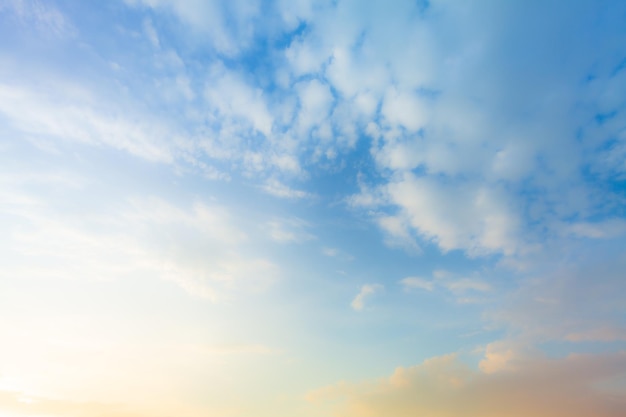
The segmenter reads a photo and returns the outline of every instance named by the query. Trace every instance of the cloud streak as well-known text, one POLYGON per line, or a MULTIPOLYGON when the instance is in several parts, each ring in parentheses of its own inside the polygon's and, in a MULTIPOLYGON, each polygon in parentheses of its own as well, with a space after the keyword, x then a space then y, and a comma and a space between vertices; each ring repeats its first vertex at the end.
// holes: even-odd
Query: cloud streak
POLYGON ((361 311, 365 308, 365 304, 366 300, 372 296, 377 292, 381 291, 384 288, 379 284, 364 284, 361 288, 358 294, 354 298, 351 303, 351 307, 356 311, 361 311))

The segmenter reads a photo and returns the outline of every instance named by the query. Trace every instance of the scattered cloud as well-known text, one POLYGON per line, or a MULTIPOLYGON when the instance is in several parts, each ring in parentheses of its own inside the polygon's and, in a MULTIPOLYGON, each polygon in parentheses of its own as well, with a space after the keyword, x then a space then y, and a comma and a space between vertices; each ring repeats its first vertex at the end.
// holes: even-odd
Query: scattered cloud
POLYGON ((354 310, 359 311, 363 310, 365 306, 365 301, 377 292, 381 291, 383 288, 383 286, 379 284, 366 284, 361 287, 359 292, 351 302, 351 306, 354 310))
POLYGON ((218 2, 199 2, 195 0, 183 0, 179 1, 167 0, 125 0, 130 5, 140 5, 151 8, 158 12, 171 12, 185 23, 185 28, 191 28, 197 35, 206 40, 210 41, 211 46, 221 53, 233 56, 237 55, 251 43, 255 34, 255 23, 260 23, 261 11, 259 1, 236 1, 226 4, 222 4, 218 2))
POLYGON ((578 237, 597 239, 602 239, 618 237, 626 234, 626 221, 619 219, 608 219, 602 222, 594 223, 584 222, 580 223, 568 224, 565 228, 568 233, 578 237))
POLYGON ((315 239, 315 236, 306 230, 311 228, 310 224, 303 220, 298 218, 290 218, 288 219, 277 219, 266 223, 264 227, 270 238, 275 241, 281 243, 300 243, 315 239))
POLYGON ((433 278, 429 279, 420 277, 406 277, 399 281, 406 291, 414 289, 426 290, 430 292, 437 288, 444 288, 456 295, 459 302, 464 303, 471 303, 477 301, 476 299, 464 296, 468 293, 485 292, 492 291, 492 286, 483 280, 476 278, 468 278, 460 277, 456 274, 443 270, 436 270, 432 272, 433 278))
POLYGON ((465 278, 458 280, 447 282, 443 285, 448 289, 453 292, 457 293, 461 293, 470 290, 482 292, 490 291, 493 288, 487 283, 482 281, 465 278))
POLYGON ((434 288, 434 282, 422 278, 416 277, 408 277, 401 280, 400 282, 404 287, 406 289, 422 289, 428 291, 432 291, 434 288))
POLYGON ((326 256, 339 259, 346 261, 353 261, 355 257, 338 248, 325 247, 323 248, 322 249, 322 253, 326 256))
POLYGON ((512 255, 516 252, 518 243, 514 237, 518 228, 518 221, 510 208, 507 208, 506 199, 499 196, 496 190, 464 184, 452 187, 434 180, 418 177, 407 172, 397 181, 389 184, 386 188, 386 194, 391 203, 401 207, 401 211, 395 218, 394 222, 386 221, 387 230, 393 230, 393 234, 401 236, 407 225, 415 229, 424 239, 434 242, 444 251, 463 249, 473 256, 500 253, 512 255))
POLYGON ((267 193, 274 196, 281 198, 292 199, 299 199, 308 198, 312 196, 310 193, 304 191, 291 188, 290 187, 275 179, 270 179, 263 185, 261 189, 267 193))
POLYGON ((266 136, 272 135, 273 118, 266 105, 263 91, 257 87, 251 86, 234 73, 217 64, 212 70, 212 74, 204 92, 205 99, 208 103, 217 113, 218 117, 232 118, 233 124, 244 123, 256 131, 266 136))

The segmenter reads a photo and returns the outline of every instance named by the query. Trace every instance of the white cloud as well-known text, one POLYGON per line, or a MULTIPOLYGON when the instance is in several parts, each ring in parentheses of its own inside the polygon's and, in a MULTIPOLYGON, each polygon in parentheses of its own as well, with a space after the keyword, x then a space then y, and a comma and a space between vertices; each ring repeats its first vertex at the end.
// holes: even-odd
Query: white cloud
POLYGON ((375 109, 378 101, 379 92, 383 90, 389 81, 389 75, 387 70, 381 62, 372 62, 356 55, 355 51, 351 48, 347 48, 338 46, 333 49, 329 64, 326 71, 326 75, 335 87, 346 99, 355 98, 364 114, 373 115, 375 109))
MULTIPOLYGON (((412 229, 444 250, 460 249, 474 256, 490 254, 513 256, 525 253, 534 246, 535 233, 559 234, 559 225, 550 218, 555 215, 561 219, 606 212, 597 201, 608 197, 596 194, 579 174, 586 161, 602 170, 610 158, 596 159, 591 149, 611 137, 621 137, 615 121, 605 122, 609 130, 596 135, 591 126, 584 128, 585 138, 575 139, 575 131, 595 115, 593 109, 602 100, 577 81, 584 78, 592 64, 585 59, 594 53, 590 44, 568 41, 565 54, 576 58, 576 69, 555 59, 539 60, 539 56, 550 57, 549 47, 539 39, 564 36, 561 30, 543 22, 538 27, 541 33, 528 39, 520 24, 491 26, 482 24, 489 18, 505 22, 518 12, 527 13, 524 7, 517 5, 475 5, 466 9, 445 2, 431 4, 424 16, 408 13, 401 4, 388 8, 384 14, 373 6, 372 11, 380 16, 353 15, 344 32, 349 39, 334 41, 333 58, 325 74, 332 87, 348 96, 357 94, 362 68, 375 69, 380 62, 387 62, 388 80, 368 92, 373 102, 380 102, 378 129, 372 150, 385 185, 379 188, 388 193, 380 204, 398 208, 406 214, 395 221, 409 233, 412 229), (515 56, 499 40, 503 36, 534 47, 522 51, 538 68, 531 80, 527 78, 528 60, 515 56), (411 190, 401 184, 408 182, 406 171, 416 169, 424 186, 411 190), (384 42, 387 36, 406 40, 410 47, 395 48, 384 42), (586 117, 581 115, 576 99, 590 99, 586 117), (522 193, 532 193, 533 199, 523 198, 522 193), (583 51, 572 45, 588 48, 583 51), (419 136, 413 133, 423 128, 419 136), (520 114, 530 115, 522 120, 520 114)), ((566 18, 581 24, 589 23, 578 19, 592 3, 586 3, 566 18)), ((604 75, 599 83, 621 89, 623 82, 604 75)), ((578 231, 598 236, 597 232, 582 226, 578 231)), ((615 144, 609 153, 619 156, 621 147, 615 144)), ((609 164, 620 173, 623 164, 609 164)), ((361 193, 364 200, 373 193, 361 193)), ((402 233, 395 226, 395 236, 402 233)))
POLYGON ((518 249, 518 220, 514 214, 513 209, 506 204, 506 200, 495 190, 470 184, 452 186, 427 178, 419 178, 412 174, 404 174, 402 178, 389 184, 387 188, 389 201, 402 209, 400 216, 426 239, 434 241, 442 250, 464 249, 471 255, 478 255, 494 253, 514 254, 518 249))
POLYGON ((297 174, 301 172, 301 167, 297 159, 294 155, 284 154, 279 155, 272 155, 271 160, 272 165, 276 166, 280 171, 288 173, 297 174))
POLYGON ((461 293, 467 291, 474 291, 483 292, 490 291, 492 288, 488 283, 478 280, 466 278, 461 279, 447 282, 443 285, 451 291, 457 293, 461 293))
POLYGON ((365 306, 366 299, 370 297, 377 292, 383 289, 383 286, 379 284, 366 284, 361 287, 359 292, 351 302, 351 306, 354 310, 359 311, 363 310, 365 306))
MULTIPOLYGON (((2 136, 16 139, 0 148, 35 145, 54 154, 60 164, 96 153, 98 162, 115 149, 145 160, 127 177, 151 176, 156 161, 176 170, 176 196, 185 193, 189 171, 218 179, 234 178, 225 193, 238 194, 239 174, 260 190, 277 197, 314 203, 322 192, 326 202, 326 172, 344 178, 359 170, 359 193, 346 199, 354 210, 362 209, 385 234, 386 243, 414 251, 430 242, 455 261, 459 255, 486 256, 483 264, 524 265, 532 271, 520 278, 520 287, 485 315, 486 326, 506 332, 506 338, 487 345, 481 367, 492 375, 521 369, 521 377, 535 378, 520 368, 525 346, 548 341, 623 341, 623 253, 614 249, 593 267, 579 268, 590 239, 605 249, 624 247, 623 199, 614 186, 625 177, 624 105, 626 72, 615 70, 623 59, 622 43, 605 41, 623 36, 622 11, 597 15, 593 0, 566 6, 549 3, 540 13, 524 2, 482 2, 464 6, 448 0, 431 1, 423 12, 419 2, 277 1, 127 0, 136 19, 125 20, 110 33, 119 45, 128 45, 127 54, 118 54, 93 36, 79 40, 64 39, 39 57, 30 50, 1 57, 0 109, 2 136), (32 75, 69 69, 74 81, 32 75), (65 51, 68 59, 53 63, 56 51, 65 51), (134 56, 152 43, 151 57, 134 56), (572 250, 572 237, 584 250, 572 250), (103 62, 115 67, 98 71, 103 62), (592 23, 600 32, 588 34, 592 23)), ((258 251, 251 229, 279 242, 301 242, 314 237, 306 224, 283 219, 256 223, 200 196, 195 204, 165 199, 89 193, 90 184, 50 177, 52 182, 27 193, 22 185, 3 186, 1 211, 10 219, 2 227, 3 276, 108 279, 147 277, 171 281, 192 294, 220 302, 240 290, 264 287, 277 278, 278 267, 258 251), (58 185, 84 188, 49 198, 58 185), (72 203, 94 199, 88 210, 72 203), (117 206, 95 207, 105 201, 117 206)), ((401 385, 413 394, 435 390, 433 397, 456 400, 478 414, 468 397, 498 383, 482 374, 462 371, 444 358, 414 370, 399 370, 382 395, 391 411, 365 396, 354 399, 356 414, 412 416, 425 411, 388 394, 401 385)), ((466 303, 490 296, 501 298, 495 289, 514 285, 508 279, 484 281, 480 275, 433 272, 433 278, 407 277, 399 284, 466 303)), ((68 18, 43 1, 26 0, 0 3, 36 34, 67 35, 72 29, 68 18)), ((351 302, 352 309, 363 310, 383 286, 367 283, 351 302)), ((112 188, 126 181, 108 182, 121 166, 115 159, 115 169, 97 178, 112 188)), ((23 159, 18 151, 6 158, 37 167, 36 158, 23 159)), ((485 415, 503 415, 498 398, 485 415)), ((262 344, 232 348, 263 352, 262 344)), ((326 247, 324 254, 341 258, 342 252, 326 247)), ((540 373, 543 369, 533 361, 527 370, 540 373)), ((459 261, 459 265, 479 264, 477 259, 459 261)), ((443 409, 443 415, 458 415, 458 410, 443 409)), ((573 394, 589 393, 580 385, 573 394)), ((565 400, 558 391, 550 400, 565 400)), ((545 399, 531 388, 532 398, 545 399)))
POLYGON ((35 0, 10 0, 0 3, 0 12, 7 9, 13 13, 20 21, 30 29, 35 28, 46 36, 52 35, 59 37, 72 36, 75 32, 75 28, 69 19, 60 11, 51 4, 35 0))
POLYGON ((563 226, 566 232, 575 236, 580 237, 597 239, 618 237, 626 233, 626 222, 622 219, 614 218, 612 219, 607 219, 603 221, 594 223, 586 222, 575 223, 563 226))
POLYGON ((128 4, 135 5, 140 4, 154 9, 161 12, 172 12, 180 19, 191 27, 197 34, 206 35, 212 46, 219 52, 230 55, 236 55, 250 43, 254 34, 254 26, 260 12, 260 1, 242 1, 238 0, 227 3, 222 3, 215 1, 183 0, 126 0, 128 4))
POLYGON ((399 282, 405 287, 403 288, 408 289, 415 288, 430 291, 434 290, 434 283, 425 279, 417 277, 406 277, 399 282))
POLYGON ((387 121, 393 125, 399 125, 405 128, 410 132, 414 132, 425 126, 428 119, 429 109, 417 95, 406 92, 398 92, 395 88, 391 88, 385 95, 381 112, 387 121))
POLYGON ((429 291, 433 291, 435 288, 442 287, 451 292, 457 297, 457 302, 463 304, 480 302, 480 300, 463 296, 469 292, 487 292, 492 290, 492 286, 488 283, 478 278, 460 278, 455 274, 445 271, 437 270, 432 272, 433 277, 430 279, 419 277, 406 277, 399 281, 405 290, 418 289, 429 291))
POLYGON ((352 261, 356 258, 353 256, 338 248, 325 247, 323 248, 322 249, 322 253, 326 256, 339 259, 345 261, 352 261))
POLYGON ((311 43, 298 42, 294 42, 285 50, 285 55, 290 65, 294 75, 298 77, 310 73, 318 73, 327 57, 325 53, 321 51, 317 51, 311 43))
POLYGON ((153 23, 150 19, 146 19, 143 24, 143 28, 146 36, 150 42, 153 46, 154 47, 158 49, 161 47, 160 42, 157 31, 156 30, 153 23))
POLYGON ((311 129, 321 124, 328 117, 334 100, 332 95, 328 86, 317 80, 299 82, 296 87, 300 103, 300 109, 298 117, 297 128, 300 134, 305 136, 309 133, 311 129))
POLYGON ((23 86, 0 84, 0 112, 9 120, 9 124, 24 136, 38 138, 52 138, 61 143, 69 141, 98 146, 106 145, 118 150, 122 150, 151 161, 169 163, 173 162, 177 144, 171 138, 177 136, 169 131, 168 127, 150 117, 140 117, 128 118, 119 110, 100 108, 94 103, 95 99, 87 92, 70 85, 59 87, 67 87, 63 95, 55 90, 48 93, 34 91, 32 88, 23 86))
POLYGON ((273 118, 267 107, 262 90, 249 85, 242 80, 233 73, 224 69, 225 68, 219 66, 214 68, 211 76, 207 83, 205 91, 205 97, 210 107, 215 108, 221 117, 231 118, 236 121, 243 120, 250 124, 255 130, 267 136, 271 134, 273 122, 273 118))
POLYGON ((262 186, 262 190, 269 194, 273 195, 280 198, 294 199, 298 199, 307 198, 313 196, 309 193, 301 190, 294 189, 284 184, 276 179, 270 179, 262 186))
MULTIPOLYGON (((409 226, 407 228, 407 219, 401 216, 382 216, 377 219, 378 225, 386 232, 385 241, 386 244, 391 247, 399 247, 404 249, 410 253, 421 253, 421 248, 417 243, 415 238, 411 235, 409 226)), ((367 202, 367 200, 363 201, 363 197, 369 200, 370 196, 364 196, 362 194, 353 201, 362 202, 367 202)))
POLYGON ((297 218, 289 218, 287 219, 278 219, 267 222, 264 226, 264 229, 271 239, 280 243, 301 243, 310 240, 315 239, 315 236, 307 231, 311 226, 304 220, 297 218))
POLYGON ((537 357, 537 352, 529 348, 528 345, 523 343, 518 340, 502 340, 490 343, 484 348, 484 355, 479 364, 479 369, 486 374, 491 374, 506 371, 517 371, 529 361, 529 358, 537 357))
MULTIPOLYGON (((104 281, 127 279, 134 277, 154 278, 174 282, 190 294, 216 302, 224 301, 237 292, 259 291, 272 284, 278 276, 278 268, 269 260, 249 252, 249 238, 225 207, 199 202, 187 207, 178 206, 158 198, 137 198, 85 212, 78 207, 82 198, 64 205, 50 196, 48 190, 35 195, 18 177, 0 183, 11 197, 1 210, 10 222, 3 225, 6 238, 2 244, 2 250, 8 257, 2 272, 5 279, 34 278, 104 281)), ((88 193, 85 186, 66 188, 65 182, 55 185, 65 190, 67 195, 88 193)))

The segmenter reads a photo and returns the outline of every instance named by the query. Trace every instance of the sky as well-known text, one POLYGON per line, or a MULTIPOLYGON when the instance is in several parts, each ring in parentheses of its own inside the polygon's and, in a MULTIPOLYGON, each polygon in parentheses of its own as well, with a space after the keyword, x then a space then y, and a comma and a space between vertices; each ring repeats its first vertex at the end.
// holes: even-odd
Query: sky
POLYGON ((96 2, 69 0, 0 0, 0 417, 459 417, 616 417, 626 415, 626 2, 615 0, 478 0, 470 2, 450 0, 115 0, 96 2))

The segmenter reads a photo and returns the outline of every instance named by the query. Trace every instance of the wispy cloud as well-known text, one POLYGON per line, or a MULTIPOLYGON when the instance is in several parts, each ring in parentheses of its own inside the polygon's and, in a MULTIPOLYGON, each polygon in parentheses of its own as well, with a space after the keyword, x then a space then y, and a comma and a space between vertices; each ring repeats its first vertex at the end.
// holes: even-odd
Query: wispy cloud
POLYGON ((322 249, 322 253, 326 256, 334 258, 337 258, 346 261, 352 261, 356 258, 353 256, 338 248, 325 247, 323 248, 322 249))
POLYGON ((58 91, 43 92, 35 91, 28 86, 24 86, 0 84, 0 111, 9 121, 9 125, 24 135, 36 138, 54 138, 61 145, 68 142, 98 146, 105 146, 124 151, 150 161, 169 163, 173 162, 176 145, 174 141, 168 141, 174 136, 169 129, 150 117, 127 118, 119 109, 99 108, 94 97, 90 97, 90 93, 74 85, 67 85, 63 95, 58 91))
POLYGON ((433 291, 436 288, 444 288, 456 295, 458 299, 468 301, 473 299, 461 296, 469 292, 487 292, 493 289, 490 284, 478 278, 466 278, 460 277, 456 274, 442 270, 436 270, 432 272, 433 278, 429 279, 420 277, 406 277, 399 281, 405 290, 417 289, 429 291, 433 291))
MULTIPOLYGON (((240 229, 225 208, 198 202, 189 207, 180 207, 157 198, 134 198, 118 205, 115 210, 97 214, 93 212, 77 216, 69 216, 56 213, 58 203, 45 194, 33 195, 25 189, 30 185, 17 177, 16 182, 8 180, 4 185, 14 195, 2 211, 13 220, 15 226, 7 229, 4 251, 11 254, 12 261, 6 263, 1 275, 8 277, 15 275, 26 277, 45 276, 60 279, 114 280, 135 276, 150 276, 174 282, 190 294, 214 301, 223 301, 231 290, 257 290, 269 285, 276 276, 277 268, 270 260, 246 254, 243 248, 249 237, 240 229), (24 257, 38 260, 25 264, 21 261, 24 257)), ((72 181, 66 187, 67 179, 56 184, 71 193, 85 193, 84 186, 76 187, 72 181)))
POLYGON ((265 192, 269 194, 280 198, 295 199, 300 199, 307 198, 312 196, 310 193, 292 188, 275 179, 270 179, 261 187, 265 192))
POLYGON ((314 235, 308 231, 312 226, 305 221, 297 218, 288 218, 286 219, 276 219, 266 223, 263 228, 272 240, 282 243, 300 243, 315 239, 314 235))
POLYGON ((457 280, 451 281, 445 283, 444 286, 451 291, 457 293, 461 293, 470 290, 482 292, 490 291, 493 288, 487 283, 482 281, 465 278, 457 280))
POLYGON ((0 4, 0 13, 8 11, 12 13, 24 26, 30 29, 35 28, 46 36, 53 36, 62 37, 71 36, 75 33, 75 29, 70 20, 59 10, 52 4, 35 0, 10 0, 0 4))
POLYGON ((422 278, 416 277, 408 277, 401 280, 400 283, 407 289, 415 288, 430 291, 434 290, 434 282, 422 278))
POLYGON ((376 293, 382 290, 383 286, 379 284, 366 284, 361 287, 359 292, 351 302, 351 306, 354 310, 359 311, 364 310, 366 300, 376 293))

